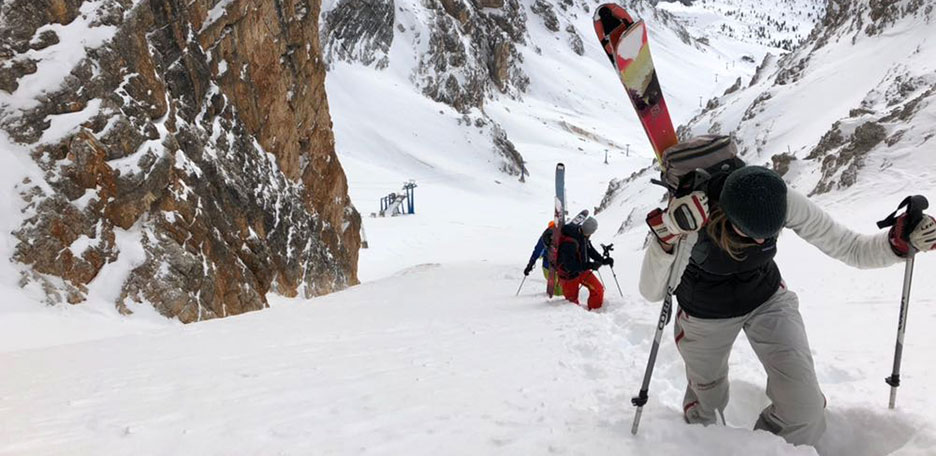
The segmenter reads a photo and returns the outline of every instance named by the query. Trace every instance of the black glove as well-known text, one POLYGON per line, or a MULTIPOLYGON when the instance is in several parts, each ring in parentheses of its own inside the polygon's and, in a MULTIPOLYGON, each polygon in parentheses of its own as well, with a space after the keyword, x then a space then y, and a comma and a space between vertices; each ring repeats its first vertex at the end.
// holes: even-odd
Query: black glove
POLYGON ((532 270, 534 263, 529 263, 525 268, 523 271, 524 275, 526 276, 530 275, 529 274, 532 270))
POLYGON ((594 270, 598 270, 602 265, 602 263, 598 262, 589 262, 587 265, 588 269, 594 270))
POLYGON ((613 268, 614 262, 613 258, 612 258, 609 256, 603 258, 602 263, 605 265, 607 265, 613 268))

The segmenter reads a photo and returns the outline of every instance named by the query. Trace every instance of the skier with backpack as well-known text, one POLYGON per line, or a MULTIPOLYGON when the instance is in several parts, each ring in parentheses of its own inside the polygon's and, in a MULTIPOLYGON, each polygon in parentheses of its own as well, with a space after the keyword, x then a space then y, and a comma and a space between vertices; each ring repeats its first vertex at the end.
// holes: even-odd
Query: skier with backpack
MULTIPOLYGON (((688 382, 683 403, 684 420, 689 423, 724 424, 723 414, 729 398, 728 357, 739 331, 744 330, 768 377, 766 392, 772 403, 762 411, 754 427, 777 434, 792 444, 814 445, 824 432, 826 399, 819 386, 796 294, 788 289, 774 260, 779 232, 787 227, 829 256, 859 268, 881 268, 900 262, 909 253, 936 248, 936 219, 925 214, 916 226, 905 227, 909 220, 902 215, 888 232, 866 236, 847 229, 799 192, 788 188, 782 178, 770 169, 745 165, 736 155, 736 146, 730 137, 708 135, 672 146, 663 153, 663 182, 669 190, 668 208, 651 210, 646 219, 651 231, 642 266, 639 288, 643 296, 651 301, 667 300, 674 293, 679 306, 674 325, 676 346, 684 361, 688 382)), ((646 378, 641 401, 646 402, 646 378)))
MULTIPOLYGON (((548 248, 552 240, 553 232, 555 228, 555 222, 550 220, 547 227, 538 239, 527 265, 523 270, 524 276, 528 276, 532 270, 537 260, 541 258, 541 262, 544 278, 548 278, 549 271, 548 248)), ((561 284, 557 281, 554 288, 554 292, 557 296, 562 294, 561 284)))
POLYGON ((559 244, 557 266, 559 281, 564 297, 569 301, 579 305, 579 293, 581 285, 588 289, 589 295, 587 304, 588 310, 595 310, 602 307, 604 287, 592 272, 604 264, 613 267, 613 259, 609 256, 602 256, 591 244, 590 237, 597 229, 598 225, 597 220, 592 217, 587 217, 581 224, 571 223, 563 226, 559 244))

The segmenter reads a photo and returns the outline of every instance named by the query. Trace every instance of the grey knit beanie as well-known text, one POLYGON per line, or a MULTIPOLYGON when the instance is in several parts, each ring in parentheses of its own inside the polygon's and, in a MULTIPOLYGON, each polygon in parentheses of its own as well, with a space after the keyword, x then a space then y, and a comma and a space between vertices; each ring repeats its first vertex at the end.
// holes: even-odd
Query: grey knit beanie
POLYGON ((787 187, 782 178, 775 172, 767 168, 758 166, 745 166, 734 171, 727 177, 720 198, 719 203, 731 223, 737 228, 751 238, 764 239, 776 236, 785 224, 787 212, 787 187))
POLYGON ((582 231, 585 236, 589 236, 594 233, 597 229, 598 223, 596 219, 592 217, 588 217, 582 224, 581 227, 582 231))

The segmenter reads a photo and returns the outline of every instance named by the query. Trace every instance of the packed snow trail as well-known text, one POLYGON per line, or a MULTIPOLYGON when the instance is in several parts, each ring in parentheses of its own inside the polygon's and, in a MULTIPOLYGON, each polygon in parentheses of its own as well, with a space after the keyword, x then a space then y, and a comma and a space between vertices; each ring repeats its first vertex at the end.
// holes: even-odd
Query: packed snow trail
MULTIPOLYGON (((743 429, 688 426, 681 422, 682 366, 668 336, 663 344, 640 434, 635 439, 629 432, 633 411, 628 401, 638 388, 657 311, 634 296, 610 296, 606 308, 592 314, 566 301, 545 299, 542 277, 531 275, 520 297, 512 297, 521 276, 513 266, 467 263, 417 266, 388 278, 311 301, 282 301, 265 311, 151 332, 59 346, 0 353, 5 372, 0 383, 0 454, 549 454, 776 454, 815 454, 813 448, 794 448, 771 434, 743 429)), ((907 454, 924 454, 936 444, 933 429, 911 411, 926 410, 920 380, 916 376, 922 347, 914 346, 908 356, 907 377, 897 413, 886 411, 884 383, 841 370, 830 383, 830 356, 819 356, 819 372, 830 401, 830 454, 882 455, 903 447, 907 454), (881 407, 868 406, 865 387, 879 394, 881 407), (853 390, 861 397, 840 397, 853 390)), ((764 403, 763 382, 749 351, 739 344, 732 361, 732 400, 728 423, 748 429, 764 403)), ((852 355, 852 364, 865 361, 852 355)))

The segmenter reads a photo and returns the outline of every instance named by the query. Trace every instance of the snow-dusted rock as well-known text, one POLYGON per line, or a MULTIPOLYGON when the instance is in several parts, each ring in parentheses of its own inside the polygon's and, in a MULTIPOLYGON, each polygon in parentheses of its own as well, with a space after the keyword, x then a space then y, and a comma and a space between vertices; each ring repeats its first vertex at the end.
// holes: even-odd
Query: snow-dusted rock
POLYGON ((18 0, 0 6, 0 36, 4 37, 0 125, 11 140, 26 146, 44 175, 44 182, 24 181, 17 188, 28 203, 25 222, 16 232, 15 260, 27 265, 21 284, 41 283, 50 301, 82 302, 90 293, 106 298, 126 312, 130 301, 151 303, 162 313, 187 322, 265 308, 267 293, 313 296, 355 284, 360 219, 348 197, 345 176, 335 154, 318 39, 318 2, 305 0, 258 2, 243 0, 144 0, 46 1, 18 0))

